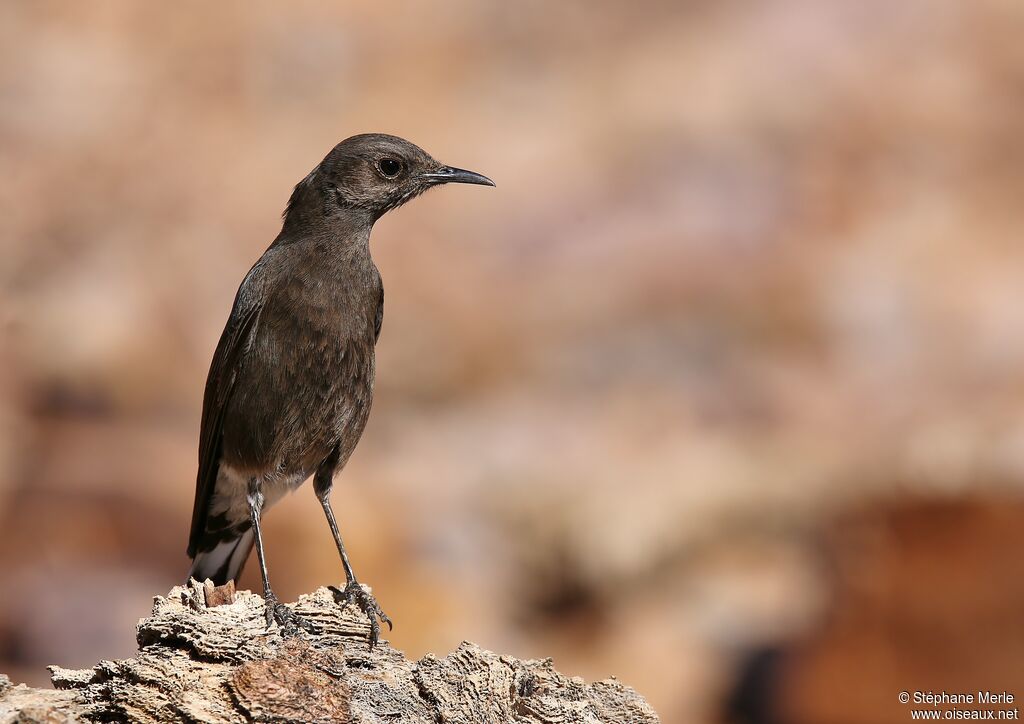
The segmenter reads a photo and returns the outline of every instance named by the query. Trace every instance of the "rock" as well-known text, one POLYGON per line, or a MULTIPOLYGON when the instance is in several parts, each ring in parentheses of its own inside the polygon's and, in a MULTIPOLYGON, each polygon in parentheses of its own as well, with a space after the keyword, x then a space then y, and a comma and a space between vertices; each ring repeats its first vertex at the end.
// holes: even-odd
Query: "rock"
POLYGON ((92 669, 74 670, 50 666, 54 691, 13 685, 0 676, 0 722, 60 722, 82 720, 149 722, 358 722, 362 724, 477 724, 484 722, 615 724, 659 722, 654 710, 636 692, 613 679, 592 684, 557 673, 550 659, 525 661, 493 653, 466 641, 444 658, 428 655, 414 663, 383 640, 371 652, 368 647, 369 623, 359 611, 339 605, 332 590, 323 587, 292 604, 295 612, 317 627, 317 632, 284 639, 276 626, 267 631, 262 598, 247 591, 215 592, 194 580, 155 600, 152 615, 137 624, 139 651, 134 659, 98 662, 92 669))

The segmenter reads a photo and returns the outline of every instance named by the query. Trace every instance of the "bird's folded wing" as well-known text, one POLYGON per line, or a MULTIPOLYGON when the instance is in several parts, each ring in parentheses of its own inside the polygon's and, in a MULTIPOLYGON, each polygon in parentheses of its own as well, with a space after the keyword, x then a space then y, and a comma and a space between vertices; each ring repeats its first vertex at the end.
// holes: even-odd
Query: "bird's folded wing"
POLYGON ((262 306, 261 300, 263 295, 250 293, 260 282, 260 269, 258 264, 250 272, 236 296, 233 310, 216 349, 207 380, 204 397, 201 425, 197 482, 188 551, 189 557, 194 557, 205 530, 209 506, 215 489, 221 455, 224 415, 232 394, 240 365, 250 347, 256 331, 262 306))
POLYGON ((379 294, 379 298, 376 309, 374 324, 374 328, 375 336, 374 338, 375 344, 379 339, 382 327, 384 310, 384 290, 381 284, 379 294))

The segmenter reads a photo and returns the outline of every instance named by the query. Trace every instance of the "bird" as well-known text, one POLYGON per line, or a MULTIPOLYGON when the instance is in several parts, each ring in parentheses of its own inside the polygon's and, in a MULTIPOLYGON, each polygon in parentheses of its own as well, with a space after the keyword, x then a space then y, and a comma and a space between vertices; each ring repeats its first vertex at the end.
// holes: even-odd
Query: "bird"
POLYGON ((346 578, 345 589, 333 588, 342 606, 356 605, 370 620, 369 647, 378 642, 381 621, 393 627, 370 590, 357 581, 329 500, 334 481, 354 451, 369 418, 375 378, 375 346, 381 332, 384 306, 383 284, 368 247, 372 228, 379 218, 435 186, 454 183, 494 186, 494 182, 478 173, 442 164, 413 143, 392 135, 373 133, 353 136, 338 143, 311 172, 295 186, 284 211, 281 231, 242 280, 209 368, 202 407, 195 497, 187 552, 192 561, 188 578, 220 585, 237 578, 254 546, 260 566, 268 631, 277 623, 284 636, 316 629, 276 598, 269 581, 261 523, 264 511, 310 478, 333 536, 346 578))

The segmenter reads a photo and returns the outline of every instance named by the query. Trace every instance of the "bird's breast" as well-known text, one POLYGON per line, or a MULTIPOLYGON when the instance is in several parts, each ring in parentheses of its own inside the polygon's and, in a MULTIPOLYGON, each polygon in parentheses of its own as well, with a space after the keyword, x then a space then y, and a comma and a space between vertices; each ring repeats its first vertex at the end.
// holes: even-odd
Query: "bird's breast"
POLYGON ((365 428, 371 404, 375 372, 374 356, 376 300, 379 290, 356 279, 319 274, 297 278, 275 291, 262 311, 253 343, 236 385, 236 395, 230 417, 232 445, 243 460, 263 469, 272 469, 291 474, 309 474, 338 445, 342 463, 349 457, 365 428))

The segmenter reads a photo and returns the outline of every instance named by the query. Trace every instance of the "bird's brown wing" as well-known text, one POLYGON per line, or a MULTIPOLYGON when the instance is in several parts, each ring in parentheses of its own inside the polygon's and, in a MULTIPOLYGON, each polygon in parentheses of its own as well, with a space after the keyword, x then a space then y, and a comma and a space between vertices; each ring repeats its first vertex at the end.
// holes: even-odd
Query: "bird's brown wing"
POLYGON ((375 342, 379 339, 382 327, 384 310, 384 293, 383 286, 380 286, 380 293, 375 315, 374 327, 375 334, 374 338, 375 342))
POLYGON ((188 552, 189 557, 195 556, 205 531, 209 507, 216 485, 221 454, 224 415, 233 391, 239 368, 255 334, 262 305, 259 301, 261 295, 252 293, 253 287, 258 286, 259 269, 257 265, 248 275, 237 295, 232 313, 219 341, 211 365, 205 389, 201 424, 197 481, 188 552))

